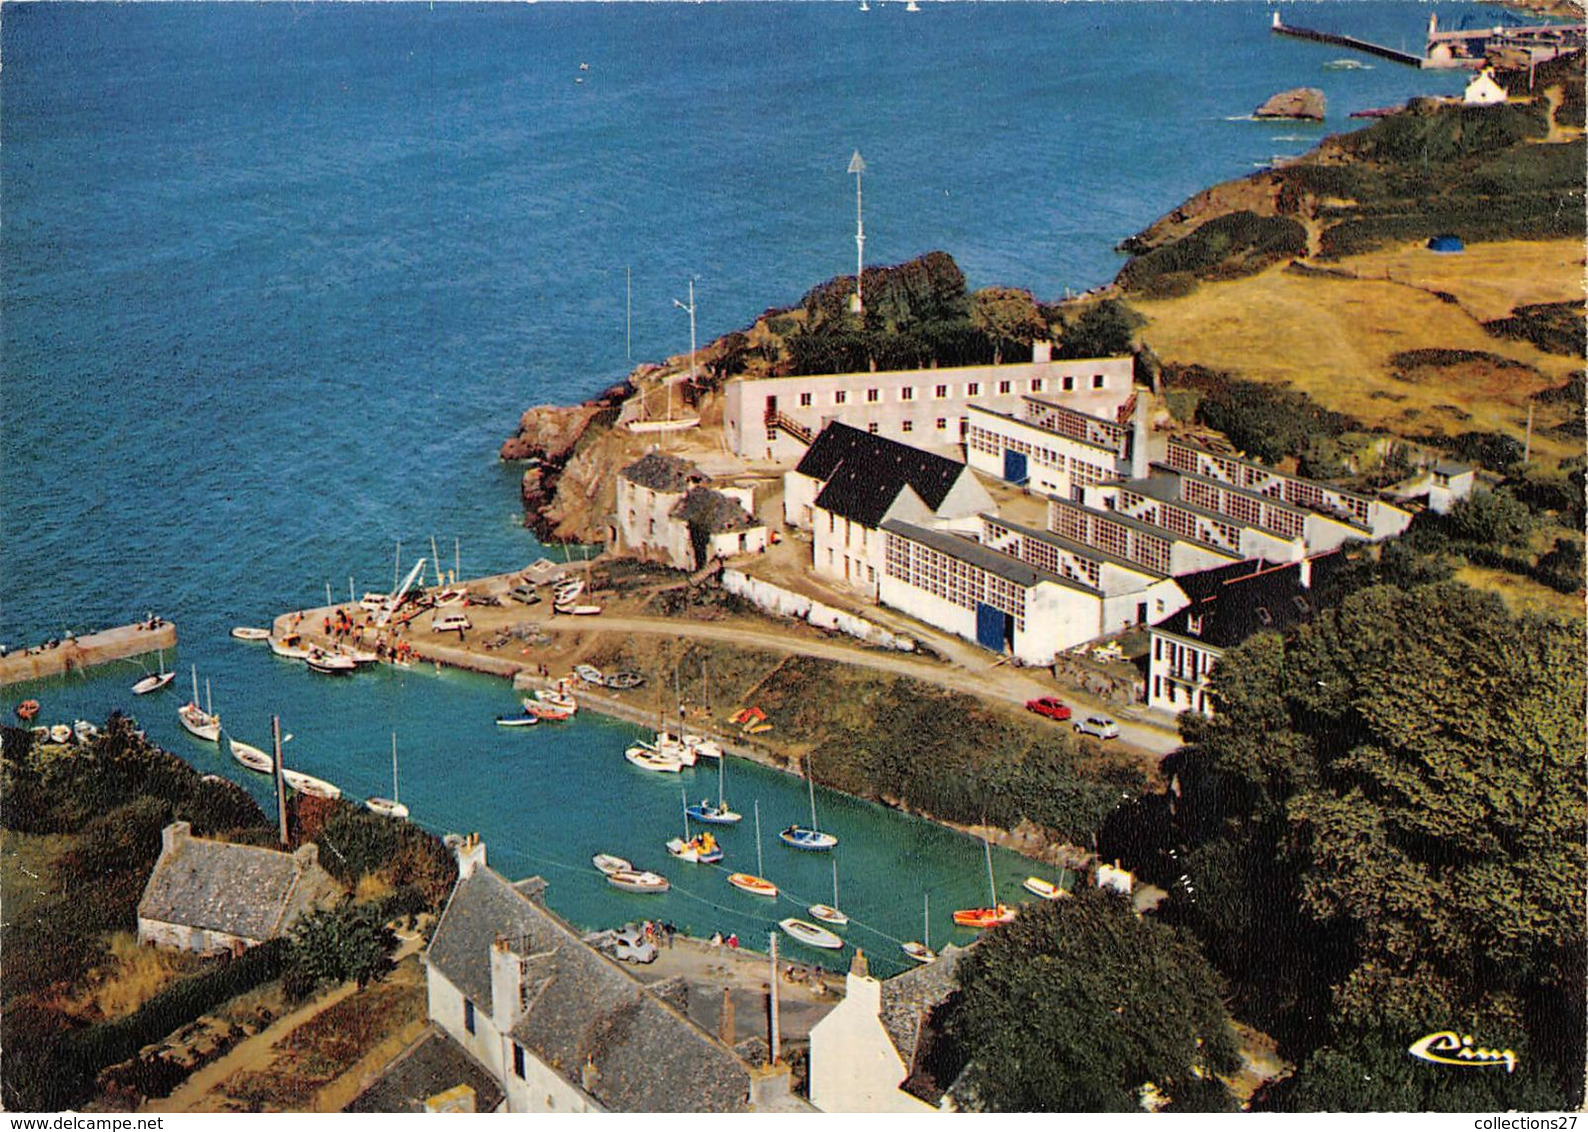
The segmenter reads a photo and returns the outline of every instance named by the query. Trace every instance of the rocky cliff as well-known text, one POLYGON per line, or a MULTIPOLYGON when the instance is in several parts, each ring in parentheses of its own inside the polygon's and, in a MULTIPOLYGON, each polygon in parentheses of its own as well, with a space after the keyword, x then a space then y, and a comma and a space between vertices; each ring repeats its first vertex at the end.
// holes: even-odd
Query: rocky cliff
MULTIPOLYGON (((633 391, 628 379, 577 406, 541 405, 524 412, 517 431, 503 443, 499 455, 504 460, 529 462, 520 485, 526 523, 542 541, 598 541, 602 533, 592 528, 589 515, 572 515, 561 501, 564 480, 573 475, 568 487, 576 487, 590 471, 580 465, 577 454, 610 428, 623 402, 633 391)), ((587 494, 576 490, 575 496, 587 494)))
POLYGON ((1261 119, 1272 118, 1323 121, 1326 116, 1326 101, 1324 93, 1316 88, 1296 88, 1275 94, 1253 111, 1254 116, 1261 119))

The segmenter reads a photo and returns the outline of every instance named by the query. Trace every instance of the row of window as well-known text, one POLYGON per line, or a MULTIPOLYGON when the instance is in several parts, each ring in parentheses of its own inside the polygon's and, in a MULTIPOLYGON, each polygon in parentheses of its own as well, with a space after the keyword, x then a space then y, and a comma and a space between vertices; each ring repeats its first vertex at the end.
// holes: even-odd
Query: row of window
MULTIPOLYGON (((1289 477, 1245 462, 1198 451, 1172 441, 1169 445, 1168 464, 1177 470, 1218 479, 1300 507, 1318 509, 1332 506, 1349 512, 1361 522, 1367 523, 1372 501, 1348 493, 1330 489, 1311 481, 1289 477)), ((1300 532, 1287 530, 1277 526, 1288 534, 1300 532)))
POLYGON ((1188 687, 1182 688, 1172 679, 1166 679, 1160 676, 1153 676, 1153 699, 1163 701, 1171 705, 1177 704, 1182 695, 1190 708, 1203 713, 1208 711, 1205 691, 1188 687))
POLYGON ((1122 426, 1087 415, 1065 407, 1028 402, 1026 404, 1026 418, 1029 423, 1046 431, 1110 449, 1120 455, 1125 455, 1127 430, 1122 426))
POLYGON ((1055 501, 1051 507, 1050 528, 1065 538, 1102 551, 1120 559, 1139 564, 1157 573, 1166 575, 1171 573, 1172 542, 1168 539, 1142 532, 1090 512, 1055 501))
MULTIPOLYGON (((987 383, 989 393, 1005 397, 1016 393, 1013 379, 1002 379, 994 383, 987 383)), ((955 396, 949 383, 931 386, 931 399, 946 400, 955 396)), ((864 389, 864 401, 869 404, 877 404, 883 400, 883 391, 879 386, 864 389)), ((983 394, 983 382, 965 382, 962 397, 977 397, 983 394)), ((903 386, 898 389, 898 400, 903 403, 916 400, 916 386, 903 386)), ((839 389, 831 392, 831 405, 840 406, 848 403, 849 390, 839 389)), ((1032 378, 1024 383, 1027 392, 1039 393, 1044 391, 1045 378, 1032 378)), ((816 393, 807 391, 798 393, 798 405, 803 408, 814 407, 816 393)), ((1071 374, 1061 378, 1061 387, 1064 392, 1073 392, 1077 387, 1077 378, 1071 374)), ((1090 377, 1090 387, 1095 390, 1105 389, 1105 374, 1095 374, 1090 377)))
POLYGON ((977 567, 923 545, 889 533, 885 545, 885 574, 961 608, 974 610, 978 604, 986 604, 1014 618, 1016 631, 1025 630, 1025 589, 977 567))
POLYGON ((1167 662, 1169 675, 1184 680, 1197 680, 1206 675, 1212 668, 1217 657, 1205 651, 1180 644, 1155 635, 1154 640, 1154 662, 1167 662))

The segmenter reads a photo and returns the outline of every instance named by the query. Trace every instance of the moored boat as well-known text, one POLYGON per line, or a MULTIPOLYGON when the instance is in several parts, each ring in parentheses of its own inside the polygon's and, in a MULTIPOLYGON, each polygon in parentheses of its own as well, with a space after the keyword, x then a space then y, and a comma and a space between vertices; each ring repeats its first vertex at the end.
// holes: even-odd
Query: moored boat
POLYGON ((737 888, 755 895, 775 898, 780 894, 777 886, 764 878, 745 873, 732 873, 727 878, 728 883, 737 888))
POLYGON ((230 634, 233 638, 246 641, 263 641, 270 639, 270 631, 262 628, 242 626, 231 628, 230 634))
POLYGON ((981 929, 1009 922, 1015 918, 1016 913, 1014 909, 1000 903, 990 908, 976 908, 955 910, 952 915, 953 920, 956 925, 981 929))
POLYGON ((220 722, 218 717, 206 712, 195 703, 187 703, 178 709, 179 719, 185 729, 198 738, 210 742, 217 742, 220 734, 220 722))
POLYGON ((282 775, 287 785, 303 794, 326 799, 338 799, 342 796, 340 788, 326 781, 299 771, 283 768, 282 775))
POLYGON ((799 825, 793 824, 779 833, 779 839, 791 847, 807 851, 826 851, 836 845, 838 840, 834 835, 799 825))
POLYGON ((663 876, 652 872, 628 870, 619 870, 607 875, 608 883, 623 890, 639 893, 656 893, 668 891, 670 884, 663 876))
POLYGON ((1047 900, 1055 900, 1068 894, 1057 884, 1035 876, 1030 876, 1024 880, 1023 887, 1034 895, 1047 900))
POLYGON ((68 743, 72 740, 73 734, 71 726, 67 724, 57 724, 49 728, 49 735, 51 742, 58 744, 68 743))
POLYGON ((15 709, 16 717, 23 722, 30 721, 36 717, 41 707, 39 701, 32 699, 20 702, 15 709))
POLYGON ((342 675, 352 673, 356 668, 356 663, 352 658, 338 653, 330 653, 318 648, 312 648, 304 661, 312 671, 330 675, 342 675))
POLYGON ((522 727, 536 725, 540 720, 535 716, 527 713, 519 716, 498 716, 495 721, 498 726, 509 727, 522 727))
POLYGON ((674 838, 667 842, 666 847, 669 854, 681 860, 699 864, 713 864, 723 860, 725 853, 712 834, 705 832, 688 839, 674 838))
POLYGON ((310 649, 304 642, 302 637, 296 633, 290 633, 281 638, 271 637, 267 639, 272 653, 279 657, 294 660, 307 660, 310 655, 310 649))
POLYGON ((840 949, 843 945, 842 939, 830 931, 803 920, 791 917, 779 921, 780 928, 792 938, 809 946, 826 949, 840 949))
POLYGON ((814 904, 808 907, 808 912, 812 917, 825 922, 841 926, 849 924, 849 916, 832 906, 824 904, 814 904))
POLYGON ((934 961, 938 958, 937 953, 925 945, 917 941, 910 941, 901 945, 901 949, 905 955, 918 963, 928 963, 934 961))
POLYGON ((408 819, 410 811, 407 806, 396 800, 377 796, 373 796, 365 800, 364 804, 366 809, 379 815, 398 819, 408 819))
POLYGON ((592 864, 604 874, 609 875, 621 871, 633 871, 633 866, 628 860, 614 855, 602 853, 592 856, 592 864))
POLYGON ((677 759, 642 745, 628 747, 624 754, 626 759, 634 765, 644 770, 666 773, 680 773, 683 764, 677 759))
POLYGON ((546 722, 563 722, 571 718, 574 713, 564 708, 544 703, 534 699, 524 699, 522 703, 526 713, 546 722))
POLYGON ((87 743, 99 734, 99 727, 88 721, 79 719, 74 721, 72 728, 73 738, 80 743, 87 743))
POLYGON ((686 734, 681 737, 681 742, 699 758, 703 758, 720 760, 723 755, 723 748, 714 741, 701 736, 686 734))
POLYGON ((270 754, 255 746, 228 737, 228 746, 233 759, 246 768, 261 773, 269 774, 273 772, 274 762, 270 754))
POLYGON ((639 687, 644 683, 644 678, 641 674, 629 671, 620 671, 613 674, 604 675, 604 686, 610 689, 619 690, 627 690, 639 687))
POLYGON ((535 700, 544 705, 567 711, 570 715, 577 713, 578 705, 575 698, 565 692, 547 689, 537 689, 534 693, 535 700))
POLYGON ((174 681, 174 672, 146 675, 132 686, 133 694, 142 695, 151 693, 169 685, 174 681))

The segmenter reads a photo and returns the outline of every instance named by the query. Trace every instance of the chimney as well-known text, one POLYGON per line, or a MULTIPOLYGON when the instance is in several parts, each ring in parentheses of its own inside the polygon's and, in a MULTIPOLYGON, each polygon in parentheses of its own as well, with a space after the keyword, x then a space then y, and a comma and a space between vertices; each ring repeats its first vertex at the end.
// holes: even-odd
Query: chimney
POLYGON ((855 1002, 873 1016, 880 1015, 881 1005, 880 993, 881 983, 869 975, 869 965, 862 952, 858 948, 846 978, 846 1002, 855 1002))
POLYGON ((174 821, 162 829, 162 853, 169 853, 191 838, 191 826, 189 822, 183 821, 174 821))
POLYGON ((498 936, 493 943, 490 956, 490 973, 493 1023, 500 1032, 507 1032, 514 1026, 523 1012, 522 993, 522 968, 519 956, 515 954, 509 941, 504 937, 498 936))
POLYGON ((1299 584, 1305 589, 1310 589, 1312 585, 1312 560, 1309 558, 1303 558, 1298 565, 1299 584))
POLYGON ((757 1070, 753 1070, 750 1077, 750 1087, 749 1104, 752 1111, 767 1111, 783 1105, 792 1094, 792 1071, 789 1065, 774 1065, 757 1070))
POLYGON ((1032 344, 1032 362, 1042 364, 1051 362, 1053 345, 1052 340, 1034 340, 1032 344))
POLYGON ((293 854, 295 868, 300 873, 306 872, 318 865, 318 852, 316 843, 310 842, 302 845, 293 854))
POLYGON ((600 1079, 601 1075, 599 1069, 594 1065, 592 1057, 588 1057, 581 1070, 581 1078, 582 1086, 585 1092, 592 1094, 600 1079))
POLYGON ((458 877, 461 882, 471 876, 476 867, 484 867, 486 863, 486 851, 483 842, 477 833, 471 833, 456 849, 458 877))
POLYGON ((736 1043, 736 1029, 735 1006, 729 988, 725 986, 723 990, 723 1000, 719 1030, 719 1039, 723 1045, 732 1048, 736 1043))
POLYGON ((1135 403, 1132 421, 1130 464, 1130 476, 1133 480, 1146 478, 1149 472, 1148 445, 1148 428, 1145 391, 1138 391, 1135 396, 1135 403))

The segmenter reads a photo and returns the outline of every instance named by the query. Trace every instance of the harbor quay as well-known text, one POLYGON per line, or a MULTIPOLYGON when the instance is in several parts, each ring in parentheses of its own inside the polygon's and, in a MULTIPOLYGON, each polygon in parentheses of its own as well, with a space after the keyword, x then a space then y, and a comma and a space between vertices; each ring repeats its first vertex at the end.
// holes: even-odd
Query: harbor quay
POLYGON ((158 617, 146 621, 63 639, 57 642, 15 651, 0 657, 0 686, 61 675, 120 660, 128 659, 175 647, 178 638, 174 624, 158 617))

